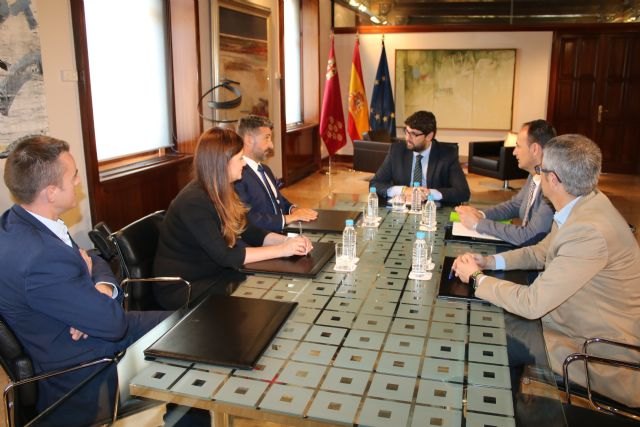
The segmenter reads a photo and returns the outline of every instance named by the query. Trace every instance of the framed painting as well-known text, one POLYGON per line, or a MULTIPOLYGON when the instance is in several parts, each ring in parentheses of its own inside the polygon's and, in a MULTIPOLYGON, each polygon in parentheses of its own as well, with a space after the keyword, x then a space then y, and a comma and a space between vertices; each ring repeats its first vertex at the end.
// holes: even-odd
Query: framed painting
POLYGON ((396 50, 396 114, 398 123, 402 123, 406 117, 418 110, 428 110, 433 112, 437 118, 438 128, 486 130, 511 130, 512 126, 514 81, 516 60, 516 49, 490 49, 472 50, 396 50))
MULTIPOLYGON (((214 44, 213 61, 214 79, 215 83, 230 80, 238 83, 242 96, 242 100, 239 106, 233 109, 216 111, 216 119, 229 121, 236 120, 245 115, 252 114, 271 116, 272 101, 271 96, 271 69, 269 47, 270 9, 230 0, 219 1, 217 12, 217 40, 214 44)), ((223 96, 219 93, 213 96, 223 96)), ((221 101, 225 99, 215 99, 221 101)))

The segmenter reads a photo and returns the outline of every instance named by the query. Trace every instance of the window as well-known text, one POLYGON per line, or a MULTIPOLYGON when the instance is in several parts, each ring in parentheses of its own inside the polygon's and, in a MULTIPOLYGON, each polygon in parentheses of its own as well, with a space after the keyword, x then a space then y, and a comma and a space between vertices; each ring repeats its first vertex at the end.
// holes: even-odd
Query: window
POLYGON ((300 0, 284 0, 284 39, 285 95, 286 95, 285 106, 286 124, 291 125, 303 122, 302 99, 302 78, 301 55, 300 0))
POLYGON ((90 89, 97 160, 101 162, 148 152, 171 146, 173 130, 172 93, 169 42, 166 4, 165 0, 112 0, 107 2, 103 0, 83 0, 89 72, 91 85, 90 89))

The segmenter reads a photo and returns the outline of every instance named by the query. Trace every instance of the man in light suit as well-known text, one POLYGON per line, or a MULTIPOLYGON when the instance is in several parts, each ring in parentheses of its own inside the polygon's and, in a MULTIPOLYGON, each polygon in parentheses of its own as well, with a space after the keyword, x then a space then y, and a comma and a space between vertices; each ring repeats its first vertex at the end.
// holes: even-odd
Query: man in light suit
MULTIPOLYGON (((538 167, 543 193, 555 207, 554 224, 549 235, 536 245, 518 249, 493 256, 484 257, 478 254, 465 254, 457 258, 454 264, 454 272, 465 284, 471 280, 476 296, 491 302, 513 313, 529 319, 542 319, 544 337, 554 372, 561 375, 563 361, 571 353, 580 352, 585 339, 591 337, 600 337, 640 346, 640 249, 627 223, 605 195, 596 188, 601 167, 602 155, 595 143, 582 135, 563 135, 550 140, 545 147, 542 165, 538 167), (482 274, 482 269, 545 269, 530 286, 524 286, 482 274)), ((591 383, 596 392, 633 407, 640 407, 640 376, 637 372, 595 364, 589 364, 591 383)), ((637 361, 637 353, 628 353, 623 349, 606 345, 593 346, 593 354, 617 359, 637 361)), ((569 375, 572 381, 585 385, 584 364, 574 363, 569 375)))
POLYGON ((393 143, 387 156, 371 181, 371 186, 375 187, 380 198, 389 199, 398 194, 404 193, 406 198, 410 198, 412 193, 411 188, 413 182, 420 182, 421 194, 423 199, 432 193, 434 200, 449 204, 459 204, 469 200, 470 192, 464 173, 459 163, 457 147, 451 144, 438 143, 435 137, 437 129, 436 119, 433 113, 426 111, 419 111, 414 113, 405 120, 405 133, 406 143, 393 143))
POLYGON ((272 137, 273 123, 267 118, 262 116, 250 115, 240 119, 237 131, 244 143, 243 152, 246 163, 242 172, 242 179, 235 182, 235 189, 241 200, 249 209, 247 216, 250 222, 261 228, 276 232, 281 232, 287 224, 299 221, 314 221, 317 217, 317 212, 311 209, 299 208, 288 201, 280 192, 274 175, 270 168, 262 162, 272 156, 274 147, 272 137))
POLYGON ((552 138, 556 136, 555 129, 546 121, 539 119, 524 124, 518 134, 514 155, 517 159, 520 168, 530 173, 525 184, 512 199, 491 208, 482 211, 467 205, 455 207, 461 221, 467 228, 497 237, 516 246, 526 246, 534 244, 543 239, 549 232, 553 218, 553 210, 549 202, 544 198, 540 189, 540 175, 535 173, 535 167, 541 164, 544 145, 552 138), (520 217, 521 223, 517 224, 506 224, 498 221, 520 217))
MULTIPOLYGON (((70 366, 102 357, 112 356, 127 347, 170 313, 166 312, 125 313, 121 305, 123 294, 106 262, 100 258, 81 249, 72 240, 60 215, 76 206, 76 188, 80 181, 75 163, 66 142, 44 136, 32 136, 24 139, 17 144, 6 161, 3 179, 17 203, 1 216, 0 224, 0 315, 9 326, 33 361, 36 374, 70 366)), ((55 401, 92 373, 95 368, 88 368, 39 383, 38 408, 43 409, 55 401)), ((96 407, 100 389, 83 390, 86 406, 80 408, 76 418, 96 407)), ((116 388, 112 388, 107 395, 112 396, 116 388)), ((115 368, 110 374, 115 381, 115 368)))

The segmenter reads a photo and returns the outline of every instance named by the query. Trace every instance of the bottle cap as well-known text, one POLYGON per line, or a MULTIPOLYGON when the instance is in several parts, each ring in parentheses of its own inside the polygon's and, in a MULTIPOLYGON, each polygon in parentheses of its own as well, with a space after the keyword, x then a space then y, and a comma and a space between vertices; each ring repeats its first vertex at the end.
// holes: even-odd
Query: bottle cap
POLYGON ((419 187, 420 185, 421 184, 417 181, 416 180, 413 184, 414 187, 419 187))
POLYGON ((353 219, 348 219, 345 221, 345 225, 348 226, 353 226, 354 224, 353 219))
POLYGON ((418 231, 416 234, 416 238, 419 239, 425 239, 425 235, 426 236, 424 231, 418 231))
POLYGON ((370 187, 370 193, 376 193, 376 187, 370 187))
POLYGON ((428 200, 433 201, 434 201, 434 198, 432 194, 429 194, 428 196, 428 200))

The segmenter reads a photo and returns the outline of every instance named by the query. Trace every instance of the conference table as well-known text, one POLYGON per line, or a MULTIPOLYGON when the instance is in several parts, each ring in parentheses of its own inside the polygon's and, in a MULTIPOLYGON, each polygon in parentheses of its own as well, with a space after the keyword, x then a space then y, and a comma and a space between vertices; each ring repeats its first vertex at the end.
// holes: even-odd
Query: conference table
MULTIPOLYGON (((269 345, 253 371, 167 359, 144 360, 142 351, 185 313, 178 312, 127 351, 128 362, 119 364, 121 385, 130 385, 125 394, 211 410, 214 425, 229 425, 237 417, 297 426, 340 425, 383 426, 566 426, 561 402, 553 397, 541 397, 512 389, 507 344, 525 329, 524 345, 544 346, 540 322, 520 319, 486 302, 449 301, 437 298, 438 286, 444 257, 472 251, 488 255, 504 249, 494 245, 444 242, 444 229, 452 208, 438 208, 431 277, 420 281, 409 279, 412 246, 419 223, 419 216, 380 209, 381 222, 378 228, 357 227, 357 249, 359 260, 356 270, 350 273, 335 272, 332 260, 312 279, 265 275, 251 275, 233 292, 236 297, 298 302, 297 307, 269 345)), ((333 194, 321 203, 320 208, 360 210, 366 200, 362 195, 333 194)), ((554 377, 546 359, 528 368, 541 383, 554 385, 554 377)), ((305 233, 312 241, 340 242, 341 234, 305 233)))

